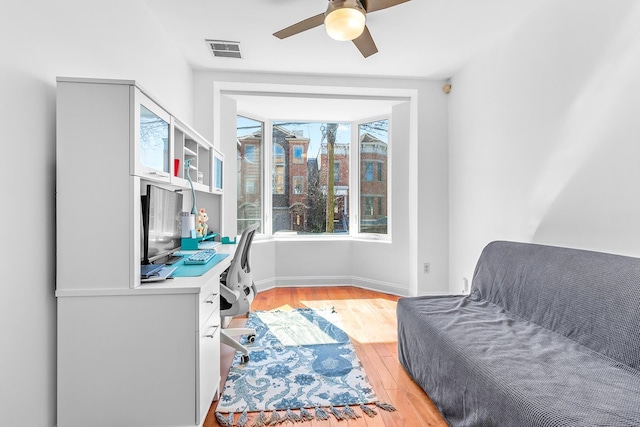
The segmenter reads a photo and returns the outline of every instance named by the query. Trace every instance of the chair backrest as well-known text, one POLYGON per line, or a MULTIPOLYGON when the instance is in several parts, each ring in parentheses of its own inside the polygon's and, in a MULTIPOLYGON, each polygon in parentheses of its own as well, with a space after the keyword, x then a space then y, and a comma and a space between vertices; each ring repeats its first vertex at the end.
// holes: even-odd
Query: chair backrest
POLYGON ((231 290, 240 293, 241 297, 233 303, 231 308, 221 310, 221 316, 234 316, 240 314, 244 314, 249 311, 251 301, 255 293, 251 271, 250 254, 251 245, 255 234, 259 227, 259 223, 255 223, 246 228, 242 234, 229 268, 226 273, 226 281, 225 286, 231 290))

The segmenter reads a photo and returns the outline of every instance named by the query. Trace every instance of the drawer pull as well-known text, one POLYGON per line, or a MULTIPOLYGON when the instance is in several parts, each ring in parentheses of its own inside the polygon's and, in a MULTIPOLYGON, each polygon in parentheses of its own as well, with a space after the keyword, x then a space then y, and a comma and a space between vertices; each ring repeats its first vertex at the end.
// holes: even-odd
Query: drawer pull
POLYGON ((218 326, 213 326, 209 331, 209 333, 204 336, 207 338, 214 338, 215 336, 215 334, 218 328, 218 326))
POLYGON ((211 294, 209 298, 203 302, 210 304, 214 304, 216 301, 217 294, 213 293, 215 294, 211 294))

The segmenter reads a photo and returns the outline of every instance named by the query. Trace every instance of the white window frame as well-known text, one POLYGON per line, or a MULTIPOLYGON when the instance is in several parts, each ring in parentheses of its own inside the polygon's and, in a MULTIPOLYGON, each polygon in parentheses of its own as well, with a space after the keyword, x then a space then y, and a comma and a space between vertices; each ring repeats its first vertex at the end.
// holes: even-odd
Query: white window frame
MULTIPOLYGON (((273 231, 271 214, 273 206, 272 200, 273 136, 273 122, 280 122, 284 119, 264 119, 238 112, 238 115, 264 123, 264 127, 261 150, 256 150, 256 154, 262 156, 263 167, 262 192, 262 209, 263 233, 255 235, 259 239, 308 240, 336 240, 355 239, 372 240, 384 242, 390 242, 392 238, 392 207, 393 207, 391 186, 393 149, 392 138, 392 118, 391 114, 376 116, 349 122, 351 129, 351 138, 349 152, 349 186, 350 202, 346 209, 351 213, 349 220, 349 234, 328 234, 324 233, 312 235, 274 235, 273 231), (388 136, 386 177, 387 191, 387 234, 367 233, 359 232, 360 204, 360 152, 359 133, 360 125, 381 120, 388 120, 388 136)), ((374 164, 374 183, 377 178, 377 170, 374 164)), ((378 205, 374 199, 374 211, 378 205)))
MULTIPOLYGON (((392 241, 392 223, 393 225, 392 210, 393 205, 392 196, 392 187, 391 178, 393 175, 392 167, 393 163, 392 114, 385 114, 366 118, 351 122, 352 130, 352 140, 358 142, 352 146, 351 157, 351 170, 356 172, 350 174, 351 213, 349 227, 351 236, 356 239, 373 240, 387 242, 392 241), (383 120, 388 120, 387 149, 387 170, 386 174, 387 196, 387 234, 369 233, 363 233, 359 231, 361 214, 360 209, 360 200, 361 196, 360 185, 360 177, 363 172, 361 169, 359 136, 360 125, 383 120)), ((376 182, 376 170, 374 166, 374 182, 376 182)), ((377 205, 374 199, 374 212, 377 205)))

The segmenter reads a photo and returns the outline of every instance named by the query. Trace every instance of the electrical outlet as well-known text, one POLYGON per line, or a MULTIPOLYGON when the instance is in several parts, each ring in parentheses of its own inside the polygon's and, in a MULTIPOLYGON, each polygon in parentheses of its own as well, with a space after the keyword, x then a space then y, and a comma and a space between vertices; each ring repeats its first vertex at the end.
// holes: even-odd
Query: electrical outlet
POLYGON ((423 270, 424 274, 429 274, 430 272, 430 263, 424 263, 423 266, 423 270))

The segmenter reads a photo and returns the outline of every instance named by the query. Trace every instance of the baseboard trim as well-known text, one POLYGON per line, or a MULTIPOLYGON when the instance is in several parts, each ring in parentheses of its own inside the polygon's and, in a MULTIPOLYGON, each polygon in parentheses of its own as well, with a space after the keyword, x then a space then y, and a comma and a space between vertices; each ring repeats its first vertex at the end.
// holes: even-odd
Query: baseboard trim
POLYGON ((408 290, 406 287, 402 287, 396 284, 387 282, 380 281, 359 277, 353 277, 353 285, 365 289, 381 292, 394 295, 403 296, 408 296, 408 290))
POLYGON ((403 296, 408 295, 408 290, 397 284, 353 276, 282 276, 255 282, 258 292, 280 287, 317 287, 328 286, 332 287, 345 286, 353 286, 365 289, 394 295, 403 296))

